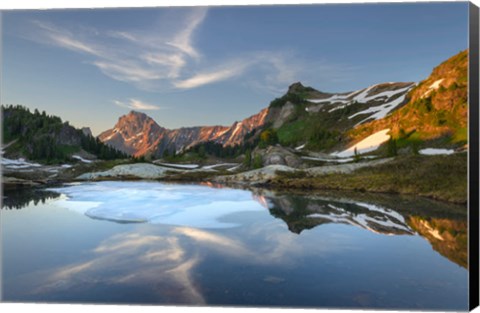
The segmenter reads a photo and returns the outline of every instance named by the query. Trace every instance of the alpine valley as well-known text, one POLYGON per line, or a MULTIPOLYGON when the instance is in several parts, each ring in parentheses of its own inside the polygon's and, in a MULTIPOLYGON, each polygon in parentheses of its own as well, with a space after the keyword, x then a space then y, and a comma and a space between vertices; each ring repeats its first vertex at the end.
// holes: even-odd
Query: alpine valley
POLYGON ((18 106, 2 106, 3 137, 4 141, 2 165, 6 186, 13 188, 61 181, 138 178, 257 185, 266 185, 276 188, 303 189, 336 189, 413 194, 459 203, 466 203, 467 139, 467 82, 468 50, 450 58, 435 68, 429 77, 420 82, 385 82, 351 92, 329 93, 305 86, 299 82, 291 84, 284 95, 275 99, 258 113, 227 126, 216 125, 168 129, 163 127, 146 114, 134 111, 120 117, 115 125, 94 138, 88 128, 76 129, 59 118, 18 106), (428 182, 438 181, 434 187, 428 182))

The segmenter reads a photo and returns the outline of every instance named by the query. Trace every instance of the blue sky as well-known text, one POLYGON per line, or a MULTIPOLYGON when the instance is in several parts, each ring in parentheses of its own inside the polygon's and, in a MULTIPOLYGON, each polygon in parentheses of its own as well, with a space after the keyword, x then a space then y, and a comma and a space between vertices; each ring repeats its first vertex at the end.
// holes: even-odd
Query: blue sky
POLYGON ((162 126, 170 128, 199 125, 228 125, 258 112, 274 98, 282 95, 291 83, 298 81, 325 92, 345 92, 363 88, 376 83, 395 81, 419 81, 427 77, 433 68, 447 58, 468 47, 468 2, 452 3, 366 4, 337 4, 286 6, 224 7, 57 10, 2 12, 3 30, 2 71, 3 79, 2 104, 21 104, 57 115, 77 126, 90 126, 95 134, 112 127, 119 116, 133 109, 149 114, 162 126))

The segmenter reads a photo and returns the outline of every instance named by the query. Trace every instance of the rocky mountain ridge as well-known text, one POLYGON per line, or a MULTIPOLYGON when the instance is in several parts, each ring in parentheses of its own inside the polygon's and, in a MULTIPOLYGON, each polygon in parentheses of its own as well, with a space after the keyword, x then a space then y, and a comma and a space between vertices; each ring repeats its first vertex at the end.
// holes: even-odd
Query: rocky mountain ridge
POLYGON ((263 126, 269 109, 265 109, 256 114, 251 116, 241 121, 236 122, 229 127, 225 126, 210 126, 184 127, 172 130, 161 127, 151 118, 143 113, 132 111, 125 115, 120 117, 114 128, 103 132, 99 135, 99 139, 103 142, 120 150, 131 155, 137 156, 150 155, 157 157, 161 157, 166 153, 177 153, 202 142, 212 141, 227 146, 232 146, 242 143, 244 138, 248 133, 257 128, 263 126))
MULTIPOLYGON (((281 132, 289 125, 298 121, 307 121, 303 127, 310 128, 311 124, 323 125, 329 129, 337 129, 342 132, 369 121, 381 119, 407 102, 406 94, 414 87, 416 83, 384 83, 375 85, 356 91, 344 93, 325 93, 297 82, 289 86, 287 93, 283 96, 272 101, 270 105, 258 113, 240 121, 235 122, 230 126, 212 126, 184 127, 170 130, 162 127, 145 114, 133 111, 119 118, 116 126, 98 135, 101 141, 122 151, 135 156, 150 155, 156 157, 162 157, 166 152, 170 153, 183 151, 200 143, 209 141, 221 144, 225 147, 243 144, 247 134, 258 136, 261 130, 270 127, 281 132), (339 118, 344 120, 339 123, 336 119, 339 112, 343 114, 339 118), (333 116, 333 124, 325 121, 333 116), (346 110, 349 115, 344 117, 346 110)), ((306 129, 297 133, 298 140, 279 142, 283 145, 292 146, 305 141, 306 129)))

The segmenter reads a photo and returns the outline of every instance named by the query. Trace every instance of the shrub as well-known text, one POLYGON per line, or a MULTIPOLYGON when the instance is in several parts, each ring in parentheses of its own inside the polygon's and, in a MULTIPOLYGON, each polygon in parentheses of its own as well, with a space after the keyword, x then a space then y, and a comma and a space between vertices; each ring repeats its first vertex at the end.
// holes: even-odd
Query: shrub
POLYGON ((273 145, 277 143, 278 143, 278 137, 276 131, 270 128, 265 130, 260 134, 260 144, 261 142, 264 146, 273 145))
POLYGON ((262 167, 263 165, 263 163, 262 158, 260 154, 256 154, 253 161, 253 168, 257 169, 262 167))

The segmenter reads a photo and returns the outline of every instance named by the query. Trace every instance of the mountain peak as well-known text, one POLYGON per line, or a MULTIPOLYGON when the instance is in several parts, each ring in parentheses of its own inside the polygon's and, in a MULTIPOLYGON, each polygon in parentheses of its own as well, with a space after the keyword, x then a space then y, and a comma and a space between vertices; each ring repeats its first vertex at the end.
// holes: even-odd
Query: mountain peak
POLYGON ((131 110, 128 114, 121 116, 120 119, 124 118, 133 119, 139 119, 144 120, 151 117, 148 116, 148 115, 142 112, 137 111, 133 110, 131 110))
POLYGON ((317 90, 309 86, 305 86, 300 82, 295 82, 289 86, 288 90, 286 94, 287 95, 295 95, 299 96, 303 98, 308 97, 308 98, 323 97, 331 95, 332 94, 325 93, 317 90))
POLYGON ((297 93, 302 91, 305 90, 306 87, 300 82, 296 82, 292 84, 291 84, 288 89, 288 93, 297 93))
POLYGON ((160 140, 166 132, 164 128, 159 126, 151 117, 144 113, 132 110, 127 114, 120 117, 114 127, 100 134, 98 139, 130 155, 143 155, 148 152, 152 152, 156 141, 160 140))
POLYGON ((146 116, 146 115, 145 113, 133 110, 132 110, 127 114, 130 115, 135 115, 146 116))
POLYGON ((124 124, 128 124, 132 123, 140 125, 146 122, 146 121, 153 120, 153 119, 146 114, 138 111, 131 110, 128 114, 123 115, 119 117, 117 124, 117 128, 118 127, 124 124))

